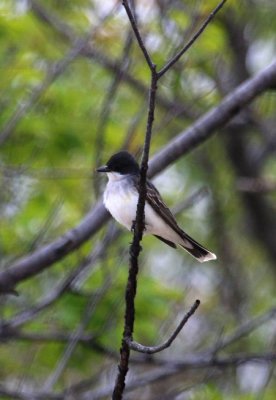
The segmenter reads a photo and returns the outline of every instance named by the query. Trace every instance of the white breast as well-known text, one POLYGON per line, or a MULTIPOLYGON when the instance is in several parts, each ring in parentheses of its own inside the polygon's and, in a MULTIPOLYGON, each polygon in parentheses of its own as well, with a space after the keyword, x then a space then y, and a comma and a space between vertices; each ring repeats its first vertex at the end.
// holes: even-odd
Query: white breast
MULTIPOLYGON (((136 217, 138 194, 136 190, 129 185, 129 177, 115 173, 108 173, 109 180, 104 193, 104 202, 105 206, 110 212, 114 219, 129 230, 131 230, 134 221, 136 217)), ((178 243, 180 238, 178 234, 173 231, 156 213, 150 205, 146 204, 145 207, 145 221, 146 225, 144 234, 153 234, 158 235, 174 242, 178 243)))
POLYGON ((128 179, 124 176, 112 173, 113 174, 108 174, 109 180, 104 193, 104 202, 105 206, 109 211, 113 217, 117 221, 124 226, 129 230, 131 230, 132 224, 135 219, 137 206, 138 196, 136 190, 131 190, 128 184, 128 179))

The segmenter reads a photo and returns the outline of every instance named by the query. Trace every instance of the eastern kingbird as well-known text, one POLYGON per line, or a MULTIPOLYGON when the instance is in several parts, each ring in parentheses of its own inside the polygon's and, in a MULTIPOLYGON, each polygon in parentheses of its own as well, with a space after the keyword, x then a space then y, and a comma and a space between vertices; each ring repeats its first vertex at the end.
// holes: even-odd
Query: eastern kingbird
MULTIPOLYGON (((138 189, 140 174, 139 165, 131 154, 126 151, 120 151, 112 156, 109 160, 106 165, 98 168, 97 172, 106 172, 108 177, 108 182, 103 195, 104 204, 107 209, 115 219, 129 230, 131 230, 136 217, 137 204, 138 200, 138 189)), ((199 261, 203 262, 216 259, 216 255, 209 251, 193 239, 179 227, 174 217, 169 209, 163 201, 159 192, 151 182, 147 180, 147 191, 145 207, 145 234, 152 234, 171 247, 176 248, 178 244, 199 261)))

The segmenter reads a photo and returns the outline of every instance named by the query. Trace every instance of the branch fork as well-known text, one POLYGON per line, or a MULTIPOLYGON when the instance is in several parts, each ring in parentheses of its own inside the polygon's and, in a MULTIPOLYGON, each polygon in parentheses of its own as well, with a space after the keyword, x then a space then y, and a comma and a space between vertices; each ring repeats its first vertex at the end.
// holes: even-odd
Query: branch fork
POLYGON ((137 276, 139 267, 138 263, 138 259, 141 249, 140 244, 145 226, 145 217, 144 212, 146 197, 146 184, 149 154, 156 100, 157 85, 158 81, 180 58, 193 44, 205 29, 216 14, 223 6, 226 0, 222 0, 205 21, 200 28, 185 46, 158 72, 156 65, 152 60, 140 33, 135 16, 130 7, 128 0, 123 0, 122 2, 127 14, 136 39, 151 73, 151 82, 149 92, 147 125, 146 130, 143 153, 140 171, 139 194, 135 223, 133 225, 134 230, 133 235, 133 241, 130 247, 130 261, 129 272, 125 295, 126 305, 124 330, 121 351, 121 356, 118 368, 119 369, 113 393, 113 400, 121 400, 125 386, 125 378, 128 371, 128 366, 130 350, 151 354, 155 353, 169 347, 188 320, 196 310, 200 303, 198 299, 188 313, 186 314, 177 328, 166 342, 161 345, 152 347, 144 346, 132 340, 135 316, 135 300, 137 285, 137 276))
POLYGON ((162 351, 170 346, 176 338, 182 329, 186 324, 190 318, 195 312, 199 306, 201 301, 197 300, 196 300, 190 309, 184 316, 176 328, 168 339, 162 344, 155 346, 146 346, 132 340, 132 337, 126 337, 125 340, 128 345, 130 349, 141 353, 150 354, 154 354, 158 352, 162 351))

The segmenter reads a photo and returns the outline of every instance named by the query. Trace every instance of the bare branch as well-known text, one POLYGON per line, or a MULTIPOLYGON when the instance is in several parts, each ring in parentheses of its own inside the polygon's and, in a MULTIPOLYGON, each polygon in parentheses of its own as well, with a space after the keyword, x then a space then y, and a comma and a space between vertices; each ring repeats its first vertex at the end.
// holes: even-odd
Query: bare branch
MULTIPOLYGON (((217 359, 207 359, 199 357, 195 358, 192 360, 184 360, 182 364, 174 365, 173 363, 169 363, 165 366, 161 368, 157 368, 152 371, 149 371, 133 378, 129 381, 125 392, 130 392, 137 388, 152 384, 170 377, 177 374, 182 371, 212 368, 232 368, 250 362, 260 362, 269 363, 276 360, 275 354, 271 353, 260 353, 258 354, 248 354, 250 355, 237 354, 230 356, 217 359)), ((111 386, 105 387, 91 391, 86 390, 92 384, 87 381, 83 385, 73 386, 66 392, 73 394, 81 393, 81 391, 85 391, 81 399, 97 400, 105 398, 111 395, 112 391, 111 386)))
POLYGON ((152 354, 159 352, 169 347, 176 338, 184 326, 199 306, 201 301, 197 300, 196 300, 192 307, 190 309, 185 315, 175 330, 172 334, 163 344, 156 346, 146 346, 142 345, 137 342, 133 341, 129 338, 127 340, 129 347, 133 350, 141 353, 152 354))
POLYGON ((228 0, 222 0, 217 6, 210 14, 199 29, 193 36, 185 46, 158 72, 158 78, 162 77, 177 61, 181 58, 194 43, 203 32, 218 12, 223 6, 226 2, 228 0))
POLYGON ((0 293, 8 293, 13 289, 16 284, 41 272, 48 267, 64 257, 78 247, 96 233, 108 218, 108 214, 100 201, 94 208, 83 220, 80 224, 53 242, 18 260, 9 268, 0 272, 0 293))
MULTIPOLYGON (((145 220, 144 211, 147 191, 146 186, 149 153, 156 101, 157 77, 155 66, 150 59, 146 61, 150 62, 149 67, 151 71, 151 83, 149 93, 149 100, 147 124, 146 132, 145 136, 143 153, 140 171, 139 192, 136 215, 134 226, 133 241, 130 247, 130 262, 128 278, 125 295, 125 300, 126 304, 124 330, 123 335, 122 344, 120 352, 120 362, 118 368, 118 372, 115 384, 112 399, 117 400, 122 399, 123 393, 125 386, 125 380, 128 370, 130 352, 130 348, 127 340, 132 337, 134 327, 135 315, 135 300, 137 284, 137 276, 139 267, 138 260, 141 249, 140 243, 142 239, 143 233, 145 226, 145 220)), ((134 30, 139 33, 134 19, 131 13, 132 18, 131 23, 134 30)), ((142 42, 137 39, 140 46, 142 42)))
MULTIPOLYGON (((139 387, 148 385, 177 374, 182 371, 196 370, 210 368, 231 368, 251 362, 267 363, 276 362, 276 356, 275 352, 265 352, 263 353, 254 353, 244 354, 240 353, 217 358, 209 358, 202 356, 184 360, 178 363, 169 363, 165 366, 143 374, 130 380, 126 389, 127 393, 139 387)), ((36 400, 66 400, 77 397, 79 399, 99 400, 108 397, 112 395, 112 385, 94 390, 89 390, 89 387, 95 383, 93 378, 92 378, 71 386, 64 390, 64 392, 54 394, 53 392, 17 391, 6 388, 2 385, 0 385, 0 394, 9 398, 14 399, 27 400, 31 399, 36 400)))
POLYGON ((146 61, 151 71, 155 70, 155 66, 152 61, 150 56, 147 50, 143 40, 141 36, 134 16, 131 10, 129 5, 128 0, 123 0, 122 3, 125 8, 127 14, 132 27, 134 33, 140 48, 144 55, 146 61))
POLYGON ((56 394, 48 392, 36 392, 38 393, 28 391, 16 390, 4 387, 1 383, 0 385, 0 395, 4 397, 1 398, 6 398, 14 400, 31 400, 29 399, 36 400, 65 400, 65 397, 61 394, 56 394))
POLYGON ((240 177, 237 182, 237 186, 238 190, 245 192, 256 193, 267 193, 271 192, 276 191, 276 181, 272 181, 264 178, 256 178, 240 177))
POLYGON ((97 305, 102 298, 110 287, 111 284, 114 278, 115 280, 115 274, 113 277, 107 276, 102 286, 98 290, 95 297, 95 294, 90 295, 80 322, 69 341, 53 372, 49 376, 46 381, 43 387, 44 390, 47 391, 51 390, 60 377, 75 350, 80 338, 82 337, 86 328, 97 305))
POLYGON ((276 61, 269 66, 265 68, 254 77, 247 80, 236 88, 227 96, 223 99, 219 105, 213 108, 205 114, 186 130, 182 132, 160 151, 156 154, 149 164, 149 176, 153 176, 161 171, 180 157, 186 154, 209 138, 220 128, 229 122, 235 116, 247 105, 264 92, 274 88, 276 85, 276 61))
POLYGON ((65 38, 69 38, 72 42, 75 40, 76 34, 74 30, 61 20, 53 13, 49 12, 40 2, 33 0, 28 0, 29 3, 34 14, 38 16, 41 20, 47 23, 49 23, 50 22, 53 27, 65 38))
POLYGON ((25 310, 20 313, 9 320, 2 323, 2 326, 8 329, 14 329, 18 327, 23 325, 32 320, 41 312, 49 307, 59 299, 64 293, 68 291, 75 282, 83 278, 83 275, 89 266, 90 270, 94 263, 100 259, 106 252, 107 247, 108 243, 114 239, 114 231, 108 231, 104 239, 99 242, 94 248, 92 252, 67 276, 48 294, 42 299, 38 301, 36 305, 25 310))
POLYGON ((210 196, 210 192, 207 186, 203 186, 198 189, 197 189, 189 195, 182 201, 178 204, 177 204, 172 208, 172 212, 174 216, 180 213, 184 210, 186 210, 192 207, 203 199, 203 198, 208 197, 209 194, 210 196))
POLYGON ((49 87, 66 69, 69 65, 78 55, 86 45, 91 36, 91 31, 83 37, 77 40, 73 48, 69 52, 62 60, 50 67, 48 71, 44 80, 37 86, 33 90, 29 98, 21 102, 2 130, 0 134, 0 145, 2 145, 10 136, 20 120, 25 116, 44 93, 49 87))
POLYGON ((224 338, 216 345, 214 347, 211 351, 213 354, 224 349, 226 347, 239 340, 245 336, 250 334, 251 332, 259 327, 268 321, 276 316, 276 309, 275 307, 271 309, 270 309, 263 314, 248 321, 244 323, 240 326, 232 333, 228 335, 224 338))
POLYGON ((138 258, 141 250, 140 243, 142 238, 145 225, 144 216, 144 211, 146 195, 146 181, 147 177, 149 153, 156 100, 157 82, 160 77, 184 54, 208 24, 216 13, 227 0, 223 0, 210 16, 200 30, 189 43, 164 69, 160 74, 157 73, 155 64, 153 63, 140 34, 135 18, 130 8, 127 0, 123 0, 123 4, 125 8, 138 43, 151 72, 151 83, 149 97, 149 101, 148 118, 140 173, 139 194, 133 239, 130 249, 130 265, 125 297, 126 301, 125 323, 121 351, 119 370, 115 384, 113 395, 113 399, 121 399, 125 385, 125 378, 128 371, 128 365, 130 352, 130 348, 142 352, 154 353, 163 349, 169 346, 187 321, 199 305, 199 301, 197 301, 178 328, 165 344, 154 348, 146 348, 132 341, 132 335, 134 327, 135 313, 135 304, 134 302, 136 294, 138 267, 138 258))

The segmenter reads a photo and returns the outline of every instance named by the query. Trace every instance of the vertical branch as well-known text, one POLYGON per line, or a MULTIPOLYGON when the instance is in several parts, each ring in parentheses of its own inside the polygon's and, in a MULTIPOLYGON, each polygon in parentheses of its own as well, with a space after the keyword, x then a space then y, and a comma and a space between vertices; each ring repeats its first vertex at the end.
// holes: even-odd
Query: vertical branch
POLYGON ((135 18, 130 8, 127 0, 123 0, 123 5, 125 8, 138 43, 142 51, 151 72, 151 83, 149 93, 149 102, 147 122, 143 153, 140 172, 139 193, 136 216, 134 227, 133 240, 130 249, 130 259, 129 272, 125 295, 125 300, 126 304, 124 326, 123 336, 120 354, 120 360, 118 368, 118 372, 112 398, 116 400, 122 399, 123 393, 125 386, 125 380, 128 370, 130 351, 129 342, 132 338, 134 328, 135 314, 135 300, 137 285, 137 276, 139 267, 138 260, 141 249, 140 243, 142 239, 145 223, 145 219, 144 212, 146 196, 146 184, 150 146, 156 99, 157 82, 158 78, 155 64, 153 64, 144 44, 136 24, 135 18))
POLYGON ((125 296, 126 305, 123 338, 120 353, 120 360, 118 368, 119 369, 113 393, 113 400, 117 400, 122 399, 122 397, 125 385, 125 380, 128 370, 130 351, 129 341, 133 339, 132 338, 134 328, 135 312, 135 299, 137 286, 138 260, 141 249, 140 243, 142 239, 145 224, 144 217, 144 211, 146 196, 146 181, 148 166, 148 162, 151 138, 156 99, 157 82, 158 78, 154 64, 151 73, 151 83, 149 95, 149 106, 145 139, 142 159, 140 172, 139 195, 136 217, 134 228, 133 240, 130 249, 130 261, 129 272, 125 296))
MULTIPOLYGON (((140 243, 142 239, 145 223, 145 217, 144 212, 147 190, 146 186, 149 154, 154 116, 156 100, 157 82, 178 60, 192 45, 204 30, 214 16, 220 9, 227 0, 222 0, 202 26, 189 42, 186 46, 185 46, 157 73, 156 66, 153 62, 141 36, 137 24, 136 19, 129 5, 128 0, 121 0, 126 11, 136 39, 151 73, 151 83, 149 93, 149 101, 147 123, 142 160, 141 162, 139 188, 139 195, 136 214, 136 218, 133 225, 133 240, 130 249, 130 258, 128 279, 126 288, 125 297, 126 306, 125 313, 123 337, 120 352, 120 361, 118 367, 118 372, 112 398, 114 400, 122 400, 125 384, 125 380, 128 370, 131 344, 134 329, 135 313, 135 299, 137 287, 137 276, 139 268, 138 260, 141 249, 140 243)), ((194 304, 197 309, 200 302, 194 304)))
POLYGON ((140 48, 149 67, 151 71, 154 67, 154 65, 148 52, 146 48, 143 40, 140 34, 137 24, 135 16, 133 14, 128 2, 128 0, 123 0, 122 3, 125 9, 132 27, 134 33, 140 48))

